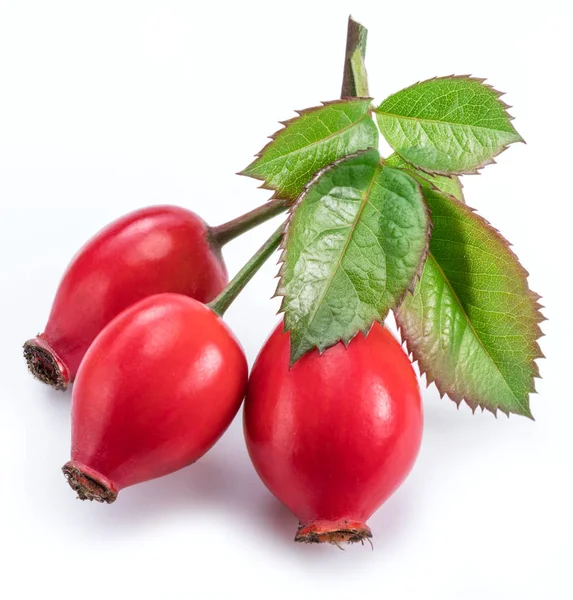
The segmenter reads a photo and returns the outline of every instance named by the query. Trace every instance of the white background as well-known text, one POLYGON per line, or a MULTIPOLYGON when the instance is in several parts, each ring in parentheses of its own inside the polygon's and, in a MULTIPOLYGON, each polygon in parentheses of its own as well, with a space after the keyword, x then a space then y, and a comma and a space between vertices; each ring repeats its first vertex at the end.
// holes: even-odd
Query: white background
MULTIPOLYGON (((408 598, 454 600, 573 599, 572 438, 570 254, 572 234, 570 33, 567 3, 489 2, 233 2, 36 2, 0 1, 0 548, 0 596, 7 599, 32 597, 85 598, 408 598), (262 204, 270 196, 253 181, 236 176, 291 111, 338 97, 348 15, 350 11, 369 28, 367 67, 375 101, 420 79, 453 73, 483 76, 507 94, 516 125, 529 144, 513 146, 479 176, 464 177, 466 199, 511 240, 545 306, 543 378, 531 403, 537 421, 476 413, 439 397, 434 387, 424 391, 426 425, 420 458, 405 485, 371 518, 375 548, 354 546, 347 549, 293 544, 297 520, 264 489, 247 459, 239 418, 216 447, 196 465, 165 478, 127 489, 113 506, 77 502, 59 470, 68 458, 70 395, 50 391, 27 375, 20 344, 43 328, 58 281, 70 257, 86 239, 111 220, 135 208, 156 203, 176 203, 193 209, 215 225, 262 204)), ((275 258, 264 267, 226 315, 243 345, 251 363, 276 320, 275 258)), ((273 221, 225 250, 230 273, 234 273, 277 225, 273 221)))

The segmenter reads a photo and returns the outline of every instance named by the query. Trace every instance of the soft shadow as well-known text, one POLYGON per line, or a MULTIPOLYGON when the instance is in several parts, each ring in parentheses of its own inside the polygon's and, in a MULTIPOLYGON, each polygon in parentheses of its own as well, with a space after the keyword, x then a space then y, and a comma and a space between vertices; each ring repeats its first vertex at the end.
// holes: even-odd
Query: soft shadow
MULTIPOLYGON (((262 499, 258 506, 254 507, 258 524, 262 531, 259 537, 264 537, 278 545, 292 556, 305 562, 314 560, 310 556, 316 557, 317 561, 324 561, 325 552, 335 553, 335 560, 340 550, 329 544, 302 544, 293 542, 299 522, 294 515, 281 503, 268 493, 266 498, 262 499)), ((412 513, 413 505, 411 498, 412 490, 402 490, 400 494, 394 497, 375 513, 368 523, 373 533, 372 543, 373 549, 368 543, 351 545, 342 545, 343 550, 353 553, 368 549, 369 555, 372 550, 380 557, 382 553, 395 549, 403 535, 407 534, 409 523, 415 520, 412 513)))
POLYGON ((374 551, 380 552, 393 551, 404 538, 408 536, 410 528, 414 526, 415 518, 413 497, 416 492, 415 485, 408 485, 408 487, 399 490, 377 511, 373 515, 368 522, 373 534, 372 542, 374 547, 374 551))
MULTIPOLYGON (((106 534, 141 528, 166 520, 176 519, 182 515, 210 519, 217 518, 247 521, 252 518, 253 506, 257 504, 259 494, 266 493, 251 464, 244 445, 240 423, 234 422, 232 427, 217 444, 194 464, 171 474, 121 490, 117 500, 111 505, 100 506, 85 502, 72 509, 91 520, 91 524, 107 530, 106 534)), ((69 503, 61 508, 61 516, 70 511, 69 503)), ((65 490, 71 495, 71 490, 65 490)))
POLYGON ((218 512, 220 507, 232 493, 229 482, 231 478, 224 465, 214 456, 205 456, 196 463, 174 473, 121 490, 116 502, 110 506, 95 507, 96 513, 93 518, 97 519, 99 524, 117 531, 140 528, 167 519, 173 519, 182 514, 202 514, 218 512))
POLYGON ((69 414, 71 410, 72 387, 70 386, 66 391, 57 390, 43 383, 36 380, 34 383, 41 387, 41 394, 35 394, 41 397, 36 400, 48 404, 49 404, 51 410, 56 410, 65 414, 69 414))
POLYGON ((298 525, 298 521, 291 511, 287 508, 269 493, 259 504, 257 511, 257 515, 263 534, 274 542, 289 548, 295 548, 300 544, 295 544, 294 540, 298 525))
MULTIPOLYGON (((197 519, 219 518, 241 523, 256 535, 264 545, 276 544, 290 556, 312 565, 324 559, 325 552, 340 553, 337 549, 328 545, 298 544, 294 542, 298 522, 295 516, 267 491, 259 479, 250 461, 244 445, 240 414, 216 446, 193 465, 172 474, 122 490, 117 501, 110 506, 99 506, 87 502, 71 504, 72 490, 66 489, 61 493, 70 496, 70 502, 63 502, 58 492, 50 503, 58 511, 58 518, 67 521, 71 518, 106 537, 122 535, 126 531, 136 530, 184 515, 197 519)), ((469 410, 457 410, 444 399, 427 398, 425 404, 426 418, 423 453, 412 474, 402 488, 379 509, 369 521, 373 534, 374 553, 378 558, 410 537, 416 521, 413 499, 424 495, 424 486, 432 479, 428 465, 441 465, 441 471, 453 465, 451 447, 460 447, 460 439, 471 440, 483 437, 486 428, 491 436, 491 419, 474 417, 469 410), (420 466, 424 472, 417 473, 420 466)), ((68 432, 68 425, 62 424, 61 417, 69 418, 71 391, 60 392, 44 387, 35 401, 48 403, 47 412, 58 412, 54 425, 68 432)), ((359 547, 347 546, 347 552, 361 555, 364 562, 369 562, 359 547)), ((365 546, 370 557, 369 544, 365 546)), ((62 475, 61 486, 65 487, 62 475)), ((353 559, 349 564, 356 565, 353 559)))

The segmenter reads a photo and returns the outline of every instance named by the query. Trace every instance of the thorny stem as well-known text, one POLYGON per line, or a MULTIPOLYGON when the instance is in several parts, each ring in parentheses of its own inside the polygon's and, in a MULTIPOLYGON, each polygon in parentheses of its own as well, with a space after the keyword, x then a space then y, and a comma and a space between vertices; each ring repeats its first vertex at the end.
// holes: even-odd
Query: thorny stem
POLYGON ((278 247, 282 237, 285 226, 284 222, 279 227, 263 245, 242 268, 227 286, 208 306, 218 314, 222 316, 230 305, 254 275, 278 247))
POLYGON ((349 16, 348 23, 346 51, 345 53, 343 81, 341 92, 341 98, 350 97, 369 97, 367 75, 364 63, 366 50, 367 32, 366 28, 349 16))
POLYGON ((241 216, 221 225, 211 228, 211 234, 217 243, 222 246, 244 233, 268 220, 286 210, 289 205, 286 200, 278 198, 270 201, 241 216))

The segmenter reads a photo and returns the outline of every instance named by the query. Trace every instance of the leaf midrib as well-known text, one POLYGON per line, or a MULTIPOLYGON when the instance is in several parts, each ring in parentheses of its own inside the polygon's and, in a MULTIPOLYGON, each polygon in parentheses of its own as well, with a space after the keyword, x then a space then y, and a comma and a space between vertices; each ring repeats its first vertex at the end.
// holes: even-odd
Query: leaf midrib
MULTIPOLYGON (((324 288, 319 300, 315 304, 315 306, 307 322, 308 328, 314 319, 331 285, 333 280, 341 265, 345 255, 365 207, 367 205, 370 194, 378 173, 381 171, 382 166, 379 162, 374 171, 372 178, 363 196, 361 205, 349 230, 348 236, 336 265, 332 272, 332 274, 324 288)), ((300 345, 296 345, 297 352, 300 345)))
POLYGON ((389 112, 374 110, 376 114, 387 116, 419 122, 422 121, 429 123, 436 123, 444 125, 466 127, 484 130, 485 131, 492 131, 516 135, 520 137, 515 130, 511 131, 476 125, 433 119, 407 116, 389 112))
POLYGON ((517 397, 485 345, 484 344, 474 327, 458 295, 454 289, 442 268, 431 251, 428 251, 428 258, 433 261, 437 269, 442 276, 445 283, 453 295, 464 316, 467 323, 475 337, 489 359, 496 369, 507 388, 525 413, 529 412, 527 406, 524 406, 520 399, 517 397))
MULTIPOLYGON (((321 139, 299 148, 285 153, 275 158, 263 160, 265 155, 261 156, 261 163, 267 166, 277 161, 283 160, 284 158, 301 152, 328 141, 339 135, 340 135, 357 126, 366 119, 370 119, 367 111, 366 113, 357 120, 351 123, 343 128, 336 131, 321 139)), ((288 131, 288 127, 280 132, 284 133, 288 131)))

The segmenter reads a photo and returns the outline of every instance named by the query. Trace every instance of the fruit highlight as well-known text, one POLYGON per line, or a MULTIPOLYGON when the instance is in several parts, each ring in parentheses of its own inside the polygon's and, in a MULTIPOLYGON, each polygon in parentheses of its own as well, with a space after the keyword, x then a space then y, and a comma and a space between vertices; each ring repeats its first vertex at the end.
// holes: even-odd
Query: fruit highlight
POLYGON ((305 355, 289 369, 289 334, 282 331, 282 325, 275 330, 259 354, 250 377, 244 411, 244 430, 248 450, 256 470, 269 490, 299 518, 300 524, 295 540, 299 542, 318 543, 358 542, 372 537, 366 522, 376 509, 395 491, 412 468, 421 443, 423 418, 418 381, 407 356, 389 331, 376 322, 366 337, 359 333, 346 347, 340 342, 320 355, 316 350, 305 355))
POLYGON ((214 228, 190 211, 169 205, 144 208, 118 219, 91 239, 72 260, 58 288, 45 331, 23 346, 29 369, 39 379, 61 390, 73 381, 71 458, 62 471, 79 498, 111 504, 123 488, 171 473, 196 461, 215 444, 234 418, 246 394, 242 425, 249 456, 263 483, 300 521, 294 541, 306 543, 364 543, 373 537, 367 520, 400 486, 414 465, 422 440, 423 414, 419 383, 411 362, 442 394, 472 407, 532 417, 528 399, 539 376, 541 305, 508 241, 466 202, 460 178, 486 166, 510 144, 523 141, 498 91, 478 77, 454 75, 423 80, 372 105, 365 66, 366 28, 349 19, 341 99, 303 110, 287 121, 240 174, 262 181, 261 187, 275 193, 268 203, 214 228), (280 247, 277 293, 283 320, 263 346, 249 376, 244 351, 221 317, 258 269, 280 247), (288 217, 229 283, 221 252, 223 245, 266 220, 288 210, 288 217), (407 353, 383 323, 392 311, 407 353), (380 133, 395 152, 386 158, 378 150, 380 133))
POLYGON ((39 379, 57 389, 63 390, 74 380, 82 358, 99 332, 119 313, 139 300, 157 293, 169 292, 183 294, 204 302, 212 300, 226 285, 228 278, 220 247, 206 223, 195 214, 183 208, 172 206, 154 206, 135 211, 118 219, 96 234, 77 254, 68 267, 58 288, 44 332, 24 344, 24 354, 31 372, 39 379))
POLYGON ((178 294, 158 294, 142 300, 121 313, 98 335, 81 364, 72 394, 72 440, 71 459, 62 470, 79 498, 111 503, 122 488, 168 474, 195 462, 212 446, 228 427, 239 408, 244 396, 247 382, 247 363, 240 345, 217 313, 194 299, 178 294))

